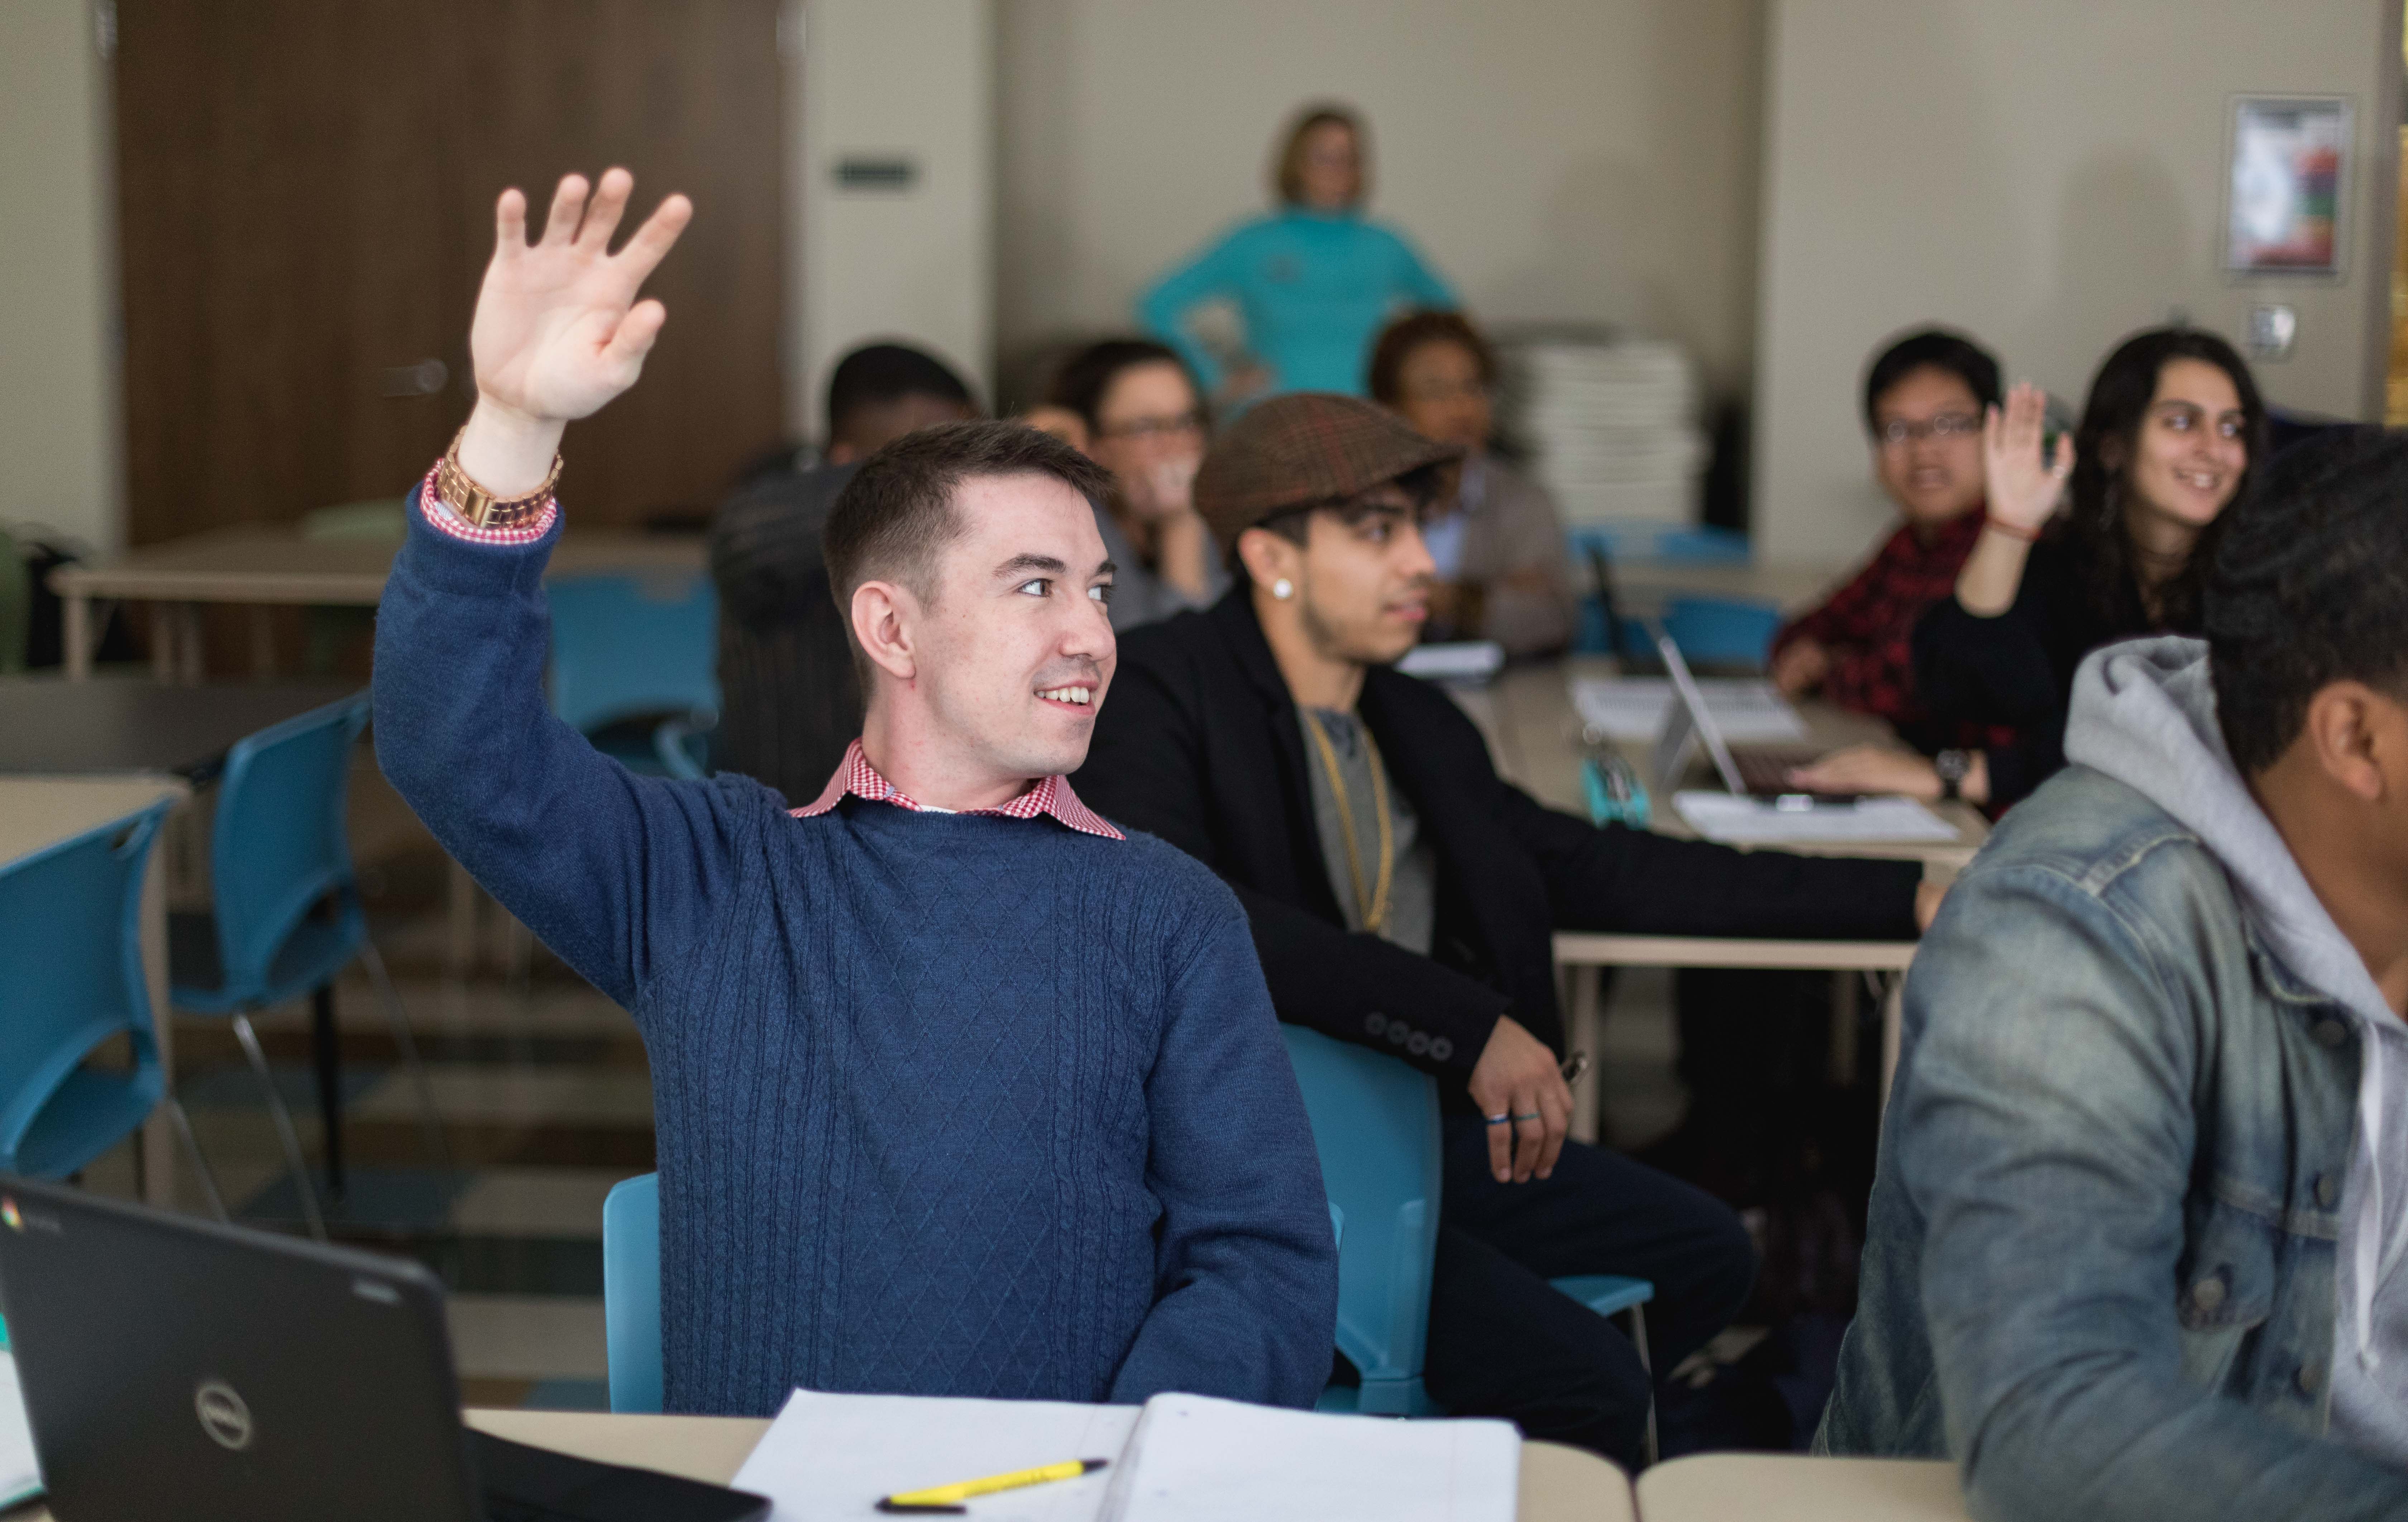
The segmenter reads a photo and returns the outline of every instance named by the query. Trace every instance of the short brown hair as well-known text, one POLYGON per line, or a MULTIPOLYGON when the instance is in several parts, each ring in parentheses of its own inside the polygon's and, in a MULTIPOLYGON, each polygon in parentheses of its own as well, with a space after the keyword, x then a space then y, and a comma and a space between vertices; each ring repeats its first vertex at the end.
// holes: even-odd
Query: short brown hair
POLYGON ((1424 345, 1444 342, 1457 345, 1472 354, 1484 384, 1494 386, 1498 373, 1495 353, 1486 341, 1459 311, 1425 309, 1412 312, 1395 320, 1379 336, 1369 364, 1368 386, 1372 398, 1385 406, 1396 407, 1401 400, 1401 370, 1408 358, 1424 345))
POLYGON ((858 663, 864 658, 850 626, 851 596, 865 581, 888 580, 902 583, 924 601, 932 597, 937 557, 965 528, 953 504, 958 488, 968 480, 1024 475, 1046 476, 1071 487, 1100 511, 1110 489, 1110 474, 1068 444, 1017 421, 966 421, 924 428, 898 438, 871 455, 838 495, 823 529, 823 552, 831 588, 858 663))
POLYGON ((1316 129, 1325 125, 1344 125, 1353 135, 1359 169, 1354 205, 1360 205, 1369 196, 1369 136, 1361 117, 1353 108, 1335 103, 1321 103, 1302 108, 1288 130, 1273 165, 1273 182, 1276 194, 1283 206, 1303 205, 1302 163, 1305 140, 1316 129))

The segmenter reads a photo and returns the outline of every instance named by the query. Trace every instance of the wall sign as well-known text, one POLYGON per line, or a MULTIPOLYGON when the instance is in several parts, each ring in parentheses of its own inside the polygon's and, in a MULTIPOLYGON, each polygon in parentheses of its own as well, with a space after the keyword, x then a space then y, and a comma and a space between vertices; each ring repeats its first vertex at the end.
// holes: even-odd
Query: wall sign
POLYGON ((2347 177, 2352 142, 2352 102, 2346 97, 2241 96, 2233 99, 2229 144, 2224 266, 2229 271, 2243 275, 2298 274, 2338 277, 2343 271, 2347 177))

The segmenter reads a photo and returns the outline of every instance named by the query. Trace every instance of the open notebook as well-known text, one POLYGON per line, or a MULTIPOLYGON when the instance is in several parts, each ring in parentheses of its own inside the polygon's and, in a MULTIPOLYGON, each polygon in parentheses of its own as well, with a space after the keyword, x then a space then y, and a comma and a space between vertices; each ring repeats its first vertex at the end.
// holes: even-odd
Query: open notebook
POLYGON ((1520 1440, 1513 1427, 1502 1421, 1412 1421, 1307 1414, 1178 1393, 1159 1395, 1140 1408, 1028 1401, 826 1394, 796 1390, 732 1483, 775 1501, 772 1522, 877 1518, 881 1496, 1071 1459, 1106 1458, 1110 1467, 1088 1476, 979 1498, 968 1504, 973 1522, 1168 1522, 1240 1517, 1255 1522, 1512 1522, 1516 1508, 1520 1440))

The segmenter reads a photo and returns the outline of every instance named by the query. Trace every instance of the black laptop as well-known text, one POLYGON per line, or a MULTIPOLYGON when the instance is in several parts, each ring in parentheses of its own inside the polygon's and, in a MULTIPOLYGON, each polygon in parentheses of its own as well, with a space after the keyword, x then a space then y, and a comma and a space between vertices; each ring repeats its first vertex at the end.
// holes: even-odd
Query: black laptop
POLYGON ((0 1293, 50 1506, 58 1522, 262 1522, 281 1518, 344 1518, 348 1522, 755 1522, 770 1510, 764 1499, 651 1472, 602 1465, 474 1433, 462 1425, 439 1281, 415 1262, 212 1224, 0 1174, 0 1293))

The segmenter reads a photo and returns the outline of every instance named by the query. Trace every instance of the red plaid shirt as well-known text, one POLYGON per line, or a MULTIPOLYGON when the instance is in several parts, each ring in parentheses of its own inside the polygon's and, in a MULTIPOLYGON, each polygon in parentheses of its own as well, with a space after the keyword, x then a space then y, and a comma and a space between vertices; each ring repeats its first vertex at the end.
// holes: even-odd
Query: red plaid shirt
MULTIPOLYGON (((1116 840, 1125 839, 1121 831, 1080 802, 1065 776, 1046 776, 1005 804, 968 812, 1025 820, 1046 814, 1074 831, 1116 840)), ((933 810, 897 790, 868 762, 859 739, 854 739, 821 796, 811 805, 789 811, 796 818, 815 817, 831 811, 847 793, 872 802, 887 802, 912 811, 952 811, 933 810)))
MULTIPOLYGON (((1874 715, 1903 730, 1916 726, 1925 717, 1915 698, 1913 634, 1920 616, 1936 602, 1952 595, 1956 579, 1982 533, 1984 511, 1979 506, 1942 525, 1927 546, 1904 524, 1885 542, 1868 565, 1818 607, 1780 629, 1772 646, 1774 656, 1795 640, 1811 638, 1830 652, 1831 665, 1821 687, 1822 696, 1841 708, 1874 715)), ((1976 730, 1947 738, 1947 742, 1977 747, 2006 742, 2013 731, 1980 725, 1976 730)))

